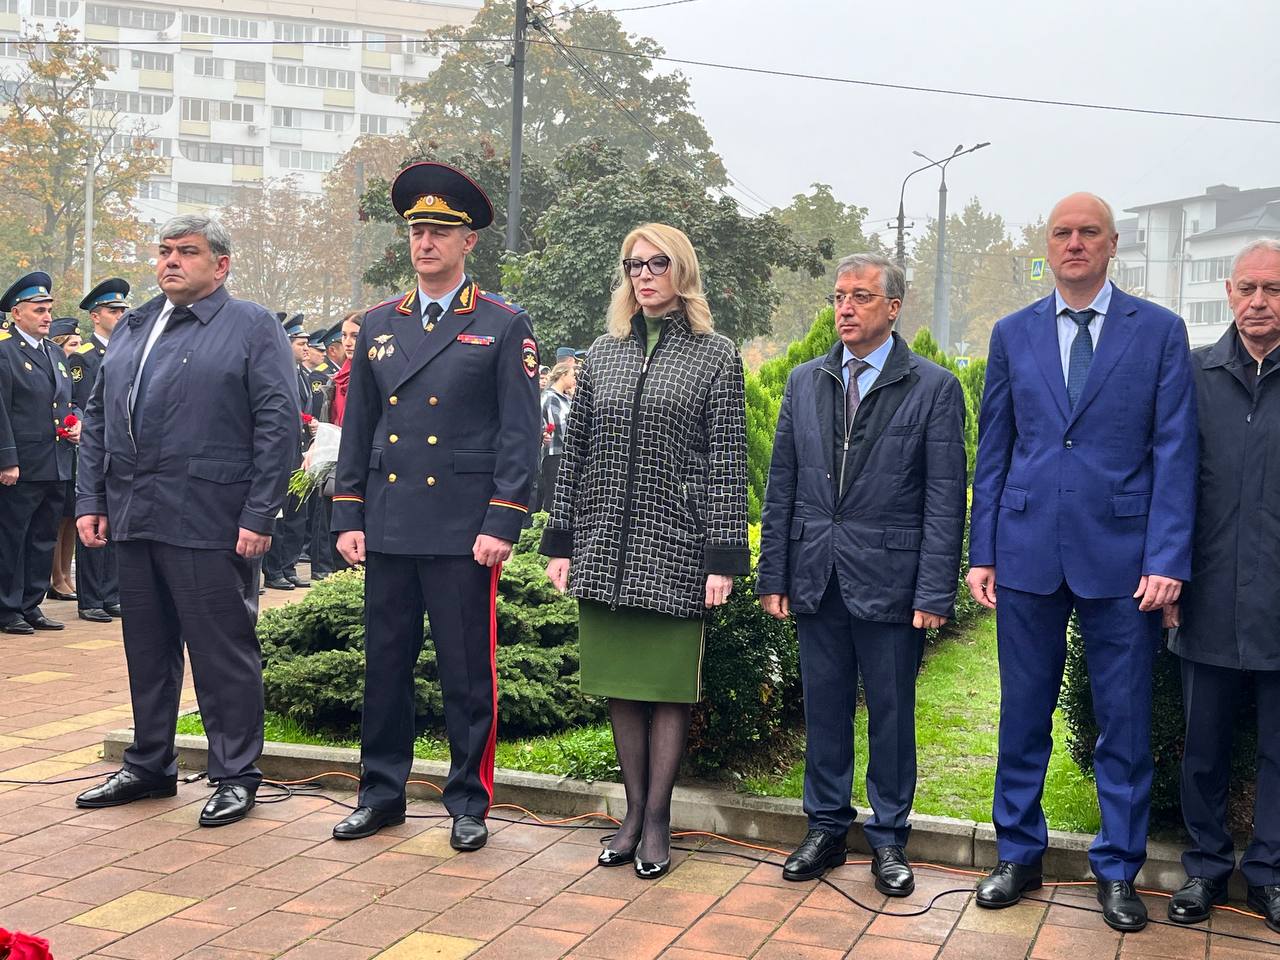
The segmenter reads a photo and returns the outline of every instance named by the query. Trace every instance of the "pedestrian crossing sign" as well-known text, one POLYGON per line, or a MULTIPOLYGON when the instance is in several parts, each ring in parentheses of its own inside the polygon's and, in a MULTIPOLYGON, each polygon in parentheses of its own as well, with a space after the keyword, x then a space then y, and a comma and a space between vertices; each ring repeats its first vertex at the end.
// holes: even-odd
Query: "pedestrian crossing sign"
POLYGON ((1030 275, 1032 280, 1041 280, 1044 276, 1046 263, 1046 259, 1042 257, 1032 258, 1030 262, 1031 264, 1030 275))

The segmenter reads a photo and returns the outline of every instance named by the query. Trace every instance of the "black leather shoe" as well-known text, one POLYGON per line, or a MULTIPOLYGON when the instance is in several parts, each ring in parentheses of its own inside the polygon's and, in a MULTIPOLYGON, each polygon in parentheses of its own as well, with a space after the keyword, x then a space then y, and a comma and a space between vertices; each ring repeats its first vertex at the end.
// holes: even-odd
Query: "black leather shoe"
POLYGON ((112 622, 112 618, 104 609, 98 608, 85 608, 78 611, 78 615, 80 619, 93 622, 106 623, 112 622))
POLYGON ((34 630, 54 631, 59 631, 64 629, 65 625, 61 622, 53 620, 44 615, 42 611, 37 607, 32 613, 24 613, 23 618, 34 630))
POLYGON ((295 588, 307 588, 311 586, 311 582, 296 575, 285 577, 295 588))
POLYGON ((1103 909, 1103 917, 1108 926, 1120 932, 1135 932, 1143 929, 1147 923, 1148 917, 1146 905, 1135 892, 1132 885, 1125 881, 1109 881, 1097 880, 1097 898, 1103 909))
POLYGON ((633 862, 635 858, 635 848, 629 851, 618 851, 610 848, 608 844, 613 840, 615 835, 608 835, 603 837, 601 842, 606 845, 598 857, 598 865, 602 867, 612 867, 624 865, 633 862))
POLYGON ((979 906, 994 909, 1007 907, 1016 904, 1024 893, 1042 888, 1043 882, 1042 873, 1040 864, 1024 865, 1008 861, 1000 861, 988 876, 979 882, 976 891, 976 901, 979 906))
POLYGON ((1257 886, 1249 885, 1247 892, 1247 904, 1250 909, 1261 914, 1264 918, 1267 927, 1276 932, 1280 932, 1280 884, 1257 886))
POLYGON ((829 869, 842 865, 847 862, 847 847, 845 839, 817 829, 811 829, 797 849, 785 861, 782 873, 784 879, 791 881, 805 881, 820 876, 829 869))
POLYGON ((647 862, 636 858, 634 864, 634 872, 638 878, 646 880, 654 880, 660 878, 669 871, 671 860, 668 856, 665 860, 654 862, 647 862))
POLYGON ((109 777, 104 783, 83 792, 76 799, 76 807, 94 809, 122 805, 141 799, 172 797, 177 794, 176 777, 152 779, 142 777, 127 769, 121 769, 109 777))
POLYGON ((453 849, 461 851, 471 851, 478 850, 487 844, 488 831, 483 819, 475 816, 463 815, 454 818, 451 833, 450 844, 453 849))
POLYGON ((874 849, 871 871, 875 879, 875 887, 882 894, 892 897, 907 897, 914 891, 915 881, 913 872, 902 847, 897 845, 887 845, 874 849))
POLYGON ((48 599, 59 601, 74 601, 78 599, 76 592, 63 593, 51 587, 46 594, 48 599))
POLYGON ((215 827, 230 824, 243 819, 255 804, 256 788, 238 784, 221 784, 203 808, 199 818, 199 824, 203 827, 215 827))
POLYGON ((122 611, 119 603, 113 604, 105 604, 103 608, 112 618, 122 618, 122 611))
POLYGON ((287 579, 283 578, 270 579, 265 581, 265 587, 278 590, 290 591, 295 589, 294 584, 287 579))
POLYGON ((360 806, 334 827, 332 834, 335 840, 352 840, 366 838, 374 835, 383 827, 404 824, 405 816, 403 811, 380 810, 365 806, 360 806))
POLYGON ((1185 924, 1199 923, 1208 919, 1212 911, 1212 906, 1227 904, 1227 883, 1203 877, 1190 877, 1173 895, 1168 906, 1168 919, 1176 923, 1185 924))
POLYGON ((3 625, 0 629, 6 633, 18 635, 31 635, 35 633, 34 628, 23 619, 15 619, 3 625))

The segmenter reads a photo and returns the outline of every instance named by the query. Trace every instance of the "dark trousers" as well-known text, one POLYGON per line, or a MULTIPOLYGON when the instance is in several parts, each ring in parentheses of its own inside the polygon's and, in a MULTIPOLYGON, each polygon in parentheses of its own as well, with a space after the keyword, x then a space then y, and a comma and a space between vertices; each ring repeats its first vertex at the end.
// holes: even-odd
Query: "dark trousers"
POLYGON ((1045 777, 1052 748, 1052 715, 1058 700, 1065 665, 1067 624, 1073 608, 1079 617, 1099 734, 1094 753, 1094 769, 1101 814, 1101 828, 1088 854, 1094 874, 1098 879, 1133 881, 1145 860, 1153 765, 1150 748, 1153 655, 1159 641, 1160 613, 1139 613, 1137 600, 1128 597, 1096 599, 1076 597, 1065 584, 1050 595, 1037 595, 1000 586, 996 608, 1001 691, 998 758, 993 807, 999 859, 1022 864, 1038 864, 1047 845, 1047 828, 1041 805, 1045 777))
POLYGON ((553 506, 556 482, 562 454, 546 454, 543 458, 540 469, 540 492, 541 496, 539 509, 550 513, 553 506))
POLYGON ((119 583, 115 542, 109 539, 105 546, 92 549, 85 547, 77 537, 75 547, 76 587, 79 610, 98 609, 119 603, 119 583))
MULTIPOLYGON (((1248 672, 1182 659, 1181 668, 1186 728, 1181 781, 1181 807, 1191 843, 1181 859, 1188 876, 1227 881, 1235 866, 1234 842, 1227 828, 1227 806, 1233 734, 1241 688, 1247 684, 1248 672)), ((1258 745, 1253 837, 1239 865, 1249 886, 1280 884, 1280 671, 1253 672, 1256 688, 1258 745)))
POLYGON ((312 578, 327 576, 340 567, 345 569, 346 565, 336 550, 336 535, 331 532, 330 528, 332 521, 332 501, 328 495, 318 494, 314 497, 315 503, 310 543, 311 573, 312 578))
POLYGON ((403 810, 405 803, 405 783, 410 770, 415 732, 415 666, 424 641, 423 616, 426 612, 436 653, 452 764, 442 800, 451 815, 485 816, 491 803, 497 727, 496 592, 500 567, 482 567, 470 557, 415 557, 369 552, 366 561, 365 592, 366 655, 365 694, 361 742, 362 777, 359 804, 383 810, 403 810))
POLYGON ((834 573, 815 615, 798 615, 797 623, 807 738, 803 804, 811 827, 843 838, 856 818, 851 801, 854 760, 853 723, 860 674, 868 713, 868 760, 866 789, 873 816, 864 826, 864 835, 872 848, 893 844, 906 845, 910 832, 909 817, 916 784, 915 687, 923 650, 924 633, 908 624, 872 622, 851 616, 841 596, 834 573))
POLYGON ((300 505, 296 497, 286 494, 282 516, 274 524, 271 546, 263 557, 262 567, 265 579, 274 580, 297 576, 296 564, 305 544, 308 533, 306 505, 300 505))
POLYGON ((117 542, 124 641, 134 720, 134 739, 124 756, 125 767, 143 776, 155 778, 175 775, 177 769, 174 736, 182 683, 184 644, 190 659, 199 708, 209 742, 208 773, 210 780, 254 786, 262 779, 256 763, 263 747, 263 696, 260 646, 255 631, 258 609, 258 564, 229 550, 201 550, 136 539, 117 542))
POLYGON ((0 486, 0 623, 7 623, 33 613, 44 598, 50 586, 53 558, 66 495, 66 481, 20 481, 11 486, 0 486))

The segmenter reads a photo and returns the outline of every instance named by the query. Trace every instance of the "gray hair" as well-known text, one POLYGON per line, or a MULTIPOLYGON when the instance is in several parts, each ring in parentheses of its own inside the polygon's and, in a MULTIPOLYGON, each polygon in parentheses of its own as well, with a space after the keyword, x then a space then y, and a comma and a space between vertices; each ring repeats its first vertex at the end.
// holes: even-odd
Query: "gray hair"
POLYGON ((906 291, 905 272, 897 263, 879 254, 868 252, 847 255, 836 264, 836 280, 847 273, 860 273, 868 269, 879 269, 883 295, 890 299, 904 300, 906 291))
POLYGON ((217 219, 201 214, 184 214, 172 218, 166 222, 160 230, 159 237, 160 241, 193 235, 204 236, 214 257, 231 256, 231 240, 227 231, 217 219))
POLYGON ((1272 238, 1263 238, 1249 242, 1236 254, 1231 267, 1231 276, 1235 276, 1242 261, 1254 253, 1264 251, 1280 255, 1280 239, 1272 238))

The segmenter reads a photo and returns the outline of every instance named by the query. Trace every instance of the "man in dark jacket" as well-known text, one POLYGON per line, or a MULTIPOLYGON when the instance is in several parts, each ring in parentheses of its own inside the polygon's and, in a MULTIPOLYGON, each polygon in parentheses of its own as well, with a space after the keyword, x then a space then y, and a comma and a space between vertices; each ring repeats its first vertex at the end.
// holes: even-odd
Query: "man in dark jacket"
POLYGON ((855 818, 850 798, 853 768, 852 720, 861 673, 870 721, 867 791, 873 814, 864 827, 879 892, 903 898, 914 890, 914 877, 904 852, 916 779, 915 686, 926 629, 940 627, 953 615, 964 523, 966 484, 963 393, 954 375, 915 354, 892 329, 905 295, 905 278, 899 266, 875 254, 855 254, 838 263, 834 299, 838 342, 826 356, 802 364, 791 373, 782 401, 763 512, 757 588, 764 610, 779 619, 797 613, 807 734, 804 804, 811 829, 782 871, 786 880, 806 880, 846 861, 846 835, 855 818))
POLYGON ((223 285, 230 268, 230 239, 218 222, 193 214, 174 218, 161 229, 156 269, 161 294, 125 316, 116 327, 87 405, 77 487, 77 528, 85 546, 101 547, 110 535, 117 547, 125 648, 134 718, 134 739, 124 756, 123 769, 77 798, 78 807, 111 807, 145 797, 172 796, 176 790, 175 725, 182 683, 184 644, 188 652, 209 743, 208 774, 219 787, 200 815, 201 826, 217 826, 242 819, 253 805, 261 774, 255 765, 263 744, 263 700, 260 649, 256 636, 258 559, 267 551, 300 441, 297 376, 283 329, 264 306, 230 297, 223 285))
MULTIPOLYGON (((1200 468, 1191 578, 1181 597, 1181 627, 1173 635, 1169 647, 1180 657, 1186 728, 1181 787, 1182 812, 1192 845, 1182 857, 1188 880, 1169 902, 1168 916, 1177 923, 1194 923, 1208 919, 1212 905, 1226 903, 1228 881, 1235 866, 1235 852, 1226 821, 1232 738, 1239 698, 1252 674, 1256 694, 1258 739, 1254 834, 1239 866, 1248 885, 1248 905, 1280 932, 1280 589, 1280 484, 1276 477, 1280 457, 1280 241, 1262 240, 1247 245, 1236 258, 1225 290, 1236 322, 1216 344, 1193 351, 1199 420, 1200 468)), ((1169 609, 1165 625, 1176 625, 1180 611, 1169 609)))

